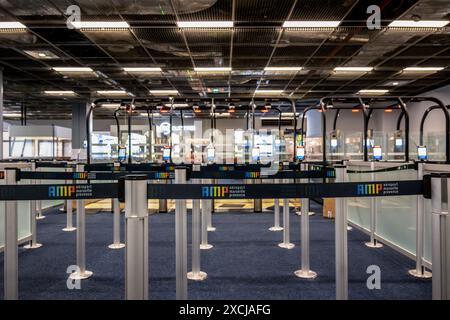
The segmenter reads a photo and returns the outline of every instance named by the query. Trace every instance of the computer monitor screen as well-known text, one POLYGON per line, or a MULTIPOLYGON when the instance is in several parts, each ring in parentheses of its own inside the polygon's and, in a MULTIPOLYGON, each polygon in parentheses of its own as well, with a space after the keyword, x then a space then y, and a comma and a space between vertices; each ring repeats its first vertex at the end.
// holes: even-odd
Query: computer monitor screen
POLYGON ((126 148, 124 147, 119 147, 118 152, 118 160, 121 161, 125 161, 126 159, 126 148))
POLYGON ((331 147, 337 147, 338 143, 338 140, 336 138, 332 138, 331 141, 331 147))
POLYGON ((402 147, 403 145, 403 139, 401 138, 396 138, 395 141, 395 146, 398 147, 402 147))
POLYGON ((252 156, 253 160, 257 161, 258 160, 260 159, 260 149, 258 148, 253 148, 252 152, 252 156))
POLYGON ((419 146, 418 149, 418 159, 421 160, 426 160, 428 157, 427 152, 427 148, 424 146, 419 146))
POLYGON ((297 150, 296 155, 297 160, 304 160, 305 156, 305 150, 303 146, 298 146, 296 152, 297 150))
POLYGON ((215 159, 215 149, 213 148, 208 148, 207 151, 207 161, 209 162, 213 162, 215 159))
POLYGON ((165 161, 169 161, 170 159, 170 148, 164 148, 163 151, 163 160, 165 161))
POLYGON ((379 146, 374 146, 373 151, 373 158, 376 160, 381 160, 382 158, 382 148, 379 146))

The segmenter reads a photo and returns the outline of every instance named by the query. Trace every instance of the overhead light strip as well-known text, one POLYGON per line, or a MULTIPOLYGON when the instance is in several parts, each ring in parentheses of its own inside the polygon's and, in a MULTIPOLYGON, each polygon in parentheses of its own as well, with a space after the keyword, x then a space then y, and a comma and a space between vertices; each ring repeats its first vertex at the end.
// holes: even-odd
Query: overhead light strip
POLYGON ((339 26, 340 25, 340 21, 285 21, 283 24, 283 28, 335 28, 339 26))
POLYGON ((117 29, 126 29, 130 28, 130 26, 127 22, 123 21, 73 21, 75 22, 71 22, 72 26, 77 29, 96 29, 100 30, 117 29))
POLYGON ((153 95, 157 96, 174 95, 178 95, 179 92, 176 90, 150 90, 150 93, 153 95))
POLYGON ((66 91, 49 90, 48 90, 44 91, 44 94, 51 95, 75 95, 75 92, 73 91, 68 90, 66 91))
POLYGON ((366 94, 370 95, 371 94, 376 95, 380 95, 385 94, 389 92, 389 90, 385 89, 363 89, 358 92, 358 94, 366 94))
POLYGON ((15 21, 9 21, 5 22, 0 22, 0 29, 26 29, 27 27, 23 24, 19 22, 15 21))
POLYGON ((234 22, 232 21, 177 21, 177 24, 179 28, 230 28, 234 27, 234 22))
POLYGON ((421 20, 417 21, 411 20, 395 20, 388 25, 388 27, 395 28, 440 28, 445 27, 448 23, 449 25, 450 21, 444 20, 421 20))
POLYGON ((375 68, 371 67, 337 67, 333 69, 335 70, 333 71, 338 72, 369 72, 373 70, 375 68))
POLYGON ((91 68, 87 67, 53 67, 53 70, 59 72, 93 72, 95 71, 91 68))
POLYGON ((125 67, 124 66, 123 71, 128 72, 162 72, 162 69, 159 67, 125 67))
POLYGON ((403 69, 403 72, 435 72, 440 71, 444 69, 443 67, 408 67, 403 69))

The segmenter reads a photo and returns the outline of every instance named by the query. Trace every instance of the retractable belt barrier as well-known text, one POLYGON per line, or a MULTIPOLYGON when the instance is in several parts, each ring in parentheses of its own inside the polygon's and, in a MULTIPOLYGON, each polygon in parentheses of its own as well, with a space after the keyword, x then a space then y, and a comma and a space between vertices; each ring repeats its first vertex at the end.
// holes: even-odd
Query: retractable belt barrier
MULTIPOLYGON (((163 172, 161 171, 129 171, 107 172, 103 171, 99 172, 90 171, 80 172, 51 172, 39 171, 35 172, 27 171, 20 171, 17 175, 18 181, 26 179, 33 180, 33 179, 42 180, 117 180, 127 175, 136 174, 145 175, 148 180, 159 180, 174 179, 174 171, 163 172)), ((280 171, 274 174, 266 174, 261 171, 243 171, 239 170, 227 171, 213 171, 208 168, 207 170, 195 171, 188 171, 187 175, 187 179, 271 179, 296 179, 319 178, 335 178, 335 169, 329 168, 324 170, 302 171, 280 171)))
MULTIPOLYGON (((253 199, 258 198, 263 199, 286 198, 337 197, 375 197, 429 194, 430 184, 429 179, 422 180, 366 182, 280 184, 156 184, 147 184, 147 199, 253 199)), ((72 199, 96 199, 115 198, 124 199, 123 184, 124 179, 120 179, 118 183, 112 183, 49 185, 0 185, 0 201, 27 200, 72 199)))
POLYGON ((389 172, 403 170, 410 170, 412 169, 417 170, 418 166, 417 167, 417 163, 413 163, 415 164, 407 164, 395 167, 383 168, 372 170, 366 170, 362 171, 354 170, 347 170, 347 173, 357 173, 361 174, 368 173, 374 173, 389 172))

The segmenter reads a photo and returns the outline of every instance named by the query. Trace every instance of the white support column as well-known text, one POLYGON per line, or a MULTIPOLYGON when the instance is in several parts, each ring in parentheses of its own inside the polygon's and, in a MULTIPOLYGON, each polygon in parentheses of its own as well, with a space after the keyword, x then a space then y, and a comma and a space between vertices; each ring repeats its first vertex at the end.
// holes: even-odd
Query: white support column
POLYGON ((187 274, 189 280, 199 281, 206 280, 207 276, 206 272, 201 271, 200 264, 201 257, 200 244, 201 231, 200 210, 200 199, 192 199, 192 242, 191 246, 192 254, 192 271, 187 274))
POLYGON ((125 247, 125 244, 120 242, 120 204, 118 199, 112 199, 113 211, 113 243, 108 246, 108 248, 113 249, 121 249, 125 247))
POLYGON ((128 300, 148 300, 149 265, 148 234, 147 182, 147 176, 131 175, 125 177, 125 241, 126 245, 125 250, 125 298, 128 300))
MULTIPOLYGON (((213 200, 207 200, 208 210, 207 209, 208 216, 207 214, 208 219, 207 224, 207 230, 208 232, 212 232, 216 231, 216 229, 212 224, 212 214, 213 210, 214 202, 213 200)), ((210 179, 208 183, 214 184, 214 179, 211 180, 210 179)))
MULTIPOLYGON (((210 244, 208 242, 208 229, 207 231, 208 223, 208 219, 210 207, 208 205, 209 200, 205 199, 201 199, 201 242, 200 249, 203 250, 208 250, 214 247, 210 244)), ((209 183, 209 179, 202 179, 202 183, 207 184, 209 183)))

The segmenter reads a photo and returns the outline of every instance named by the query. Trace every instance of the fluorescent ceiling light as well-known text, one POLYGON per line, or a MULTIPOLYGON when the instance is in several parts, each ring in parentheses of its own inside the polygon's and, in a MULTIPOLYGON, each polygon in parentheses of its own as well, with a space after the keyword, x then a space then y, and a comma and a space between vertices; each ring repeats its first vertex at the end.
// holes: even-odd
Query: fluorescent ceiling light
POLYGON ((435 72, 440 71, 444 69, 443 67, 409 67, 403 69, 403 72, 435 72))
POLYGON ((263 70, 268 71, 299 71, 303 70, 303 67, 267 67, 263 70))
POLYGON ((169 107, 169 108, 173 106, 173 108, 179 108, 188 107, 190 106, 186 103, 174 104, 173 105, 169 103, 165 104, 165 107, 169 107))
POLYGON ((150 90, 150 93, 155 96, 159 96, 174 95, 178 95, 179 92, 176 90, 150 90))
POLYGON ((62 91, 52 90, 51 90, 44 91, 44 94, 49 95, 61 95, 59 96, 66 95, 75 95, 75 92, 73 91, 62 91))
POLYGON ((268 94, 266 95, 275 94, 281 94, 285 91, 283 90, 257 90, 256 89, 255 94, 268 94))
POLYGON ((177 23, 178 27, 183 28, 231 28, 235 25, 233 21, 178 21, 177 23))
POLYGON ((100 107, 109 108, 118 108, 122 105, 119 103, 104 103, 100 105, 102 106, 100 107))
POLYGON ((389 90, 385 89, 363 89, 358 92, 358 94, 364 94, 371 95, 369 94, 376 95, 380 95, 385 94, 389 92, 389 90))
POLYGON ((340 22, 341 21, 286 21, 282 24, 284 28, 335 28, 339 26, 340 22))
POLYGON ((127 95, 128 93, 124 90, 100 90, 95 92, 97 92, 97 94, 104 95, 127 95))
POLYGON ((122 28, 120 29, 128 28, 130 27, 128 23, 124 21, 75 21, 70 23, 77 29, 117 29, 122 28))
POLYGON ((51 51, 47 50, 24 50, 24 53, 36 59, 45 60, 60 59, 60 57, 55 54, 51 51))
POLYGON ((128 72, 160 72, 163 70, 159 67, 125 67, 124 66, 123 71, 128 72))
POLYGON ((194 71, 199 72, 231 72, 232 70, 232 68, 228 67, 198 67, 194 68, 194 71))
POLYGON ((417 21, 411 20, 396 20, 389 24, 389 27, 410 28, 441 28, 447 25, 450 21, 442 20, 421 20, 417 21))
POLYGON ((92 68, 86 67, 53 67, 53 70, 59 72, 94 72, 92 68))
POLYGON ((19 22, 12 21, 10 22, 0 22, 0 29, 26 29, 26 26, 19 22))
POLYGON ((375 68, 371 67, 337 67, 333 69, 335 70, 333 71, 338 72, 369 72, 373 70, 375 68))

